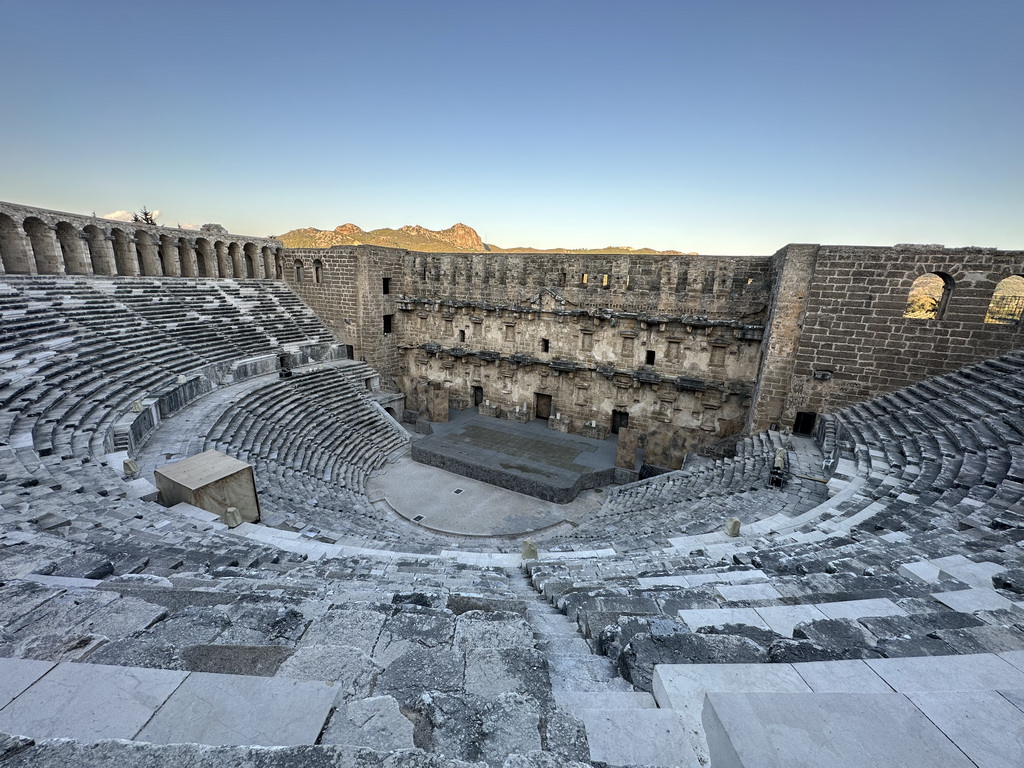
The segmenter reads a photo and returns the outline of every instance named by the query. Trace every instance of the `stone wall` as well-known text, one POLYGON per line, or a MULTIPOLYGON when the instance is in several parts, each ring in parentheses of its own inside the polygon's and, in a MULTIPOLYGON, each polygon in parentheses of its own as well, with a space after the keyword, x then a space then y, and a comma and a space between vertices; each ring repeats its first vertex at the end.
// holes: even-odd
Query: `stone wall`
POLYGON ((0 274, 28 274, 71 275, 272 278, 285 249, 277 239, 233 235, 218 225, 205 225, 198 231, 106 219, 0 202, 0 274))
POLYGON ((436 416, 431 392, 439 385, 447 392, 449 407, 462 410, 485 400, 487 412, 503 418, 532 418, 549 407, 553 428, 587 434, 606 434, 613 426, 628 425, 643 432, 649 461, 664 466, 677 466, 686 452, 741 430, 753 388, 770 289, 770 260, 762 257, 644 256, 581 256, 577 254, 430 254, 367 246, 341 247, 287 251, 285 277, 345 343, 353 345, 353 354, 375 366, 407 395, 407 408, 436 416))
POLYGON ((998 281, 1024 272, 1024 252, 979 248, 948 248, 932 245, 906 245, 875 247, 789 245, 774 257, 776 292, 764 344, 757 397, 749 425, 756 431, 774 422, 792 426, 798 412, 815 413, 829 412, 986 358, 1024 347, 1024 326, 1019 323, 986 323, 986 314, 998 281), (929 273, 945 274, 950 288, 942 311, 934 320, 904 317, 913 280, 929 273))

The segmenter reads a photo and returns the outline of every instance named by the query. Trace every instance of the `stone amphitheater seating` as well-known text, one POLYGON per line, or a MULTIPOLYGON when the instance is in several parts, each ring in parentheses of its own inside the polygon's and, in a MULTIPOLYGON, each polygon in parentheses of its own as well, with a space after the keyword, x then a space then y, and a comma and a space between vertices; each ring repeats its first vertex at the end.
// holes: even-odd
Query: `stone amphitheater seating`
POLYGON ((464 542, 401 524, 368 500, 364 484, 407 440, 365 389, 376 374, 363 364, 336 359, 337 341, 284 285, 271 281, 4 277, 0 290, 0 764, 13 766, 214 765, 474 766, 674 765, 1013 765, 1024 760, 1024 612, 1024 353, 1015 353, 901 390, 821 419, 815 440, 768 433, 743 438, 732 458, 688 461, 682 470, 610 490, 599 512, 577 527, 538 535, 539 559, 521 561, 518 543, 464 542), (229 529, 211 514, 184 504, 167 509, 149 501, 145 483, 124 479, 109 457, 116 449, 136 450, 175 408, 250 377, 252 386, 210 420, 201 448, 217 448, 254 464, 266 523, 229 529), (767 487, 776 448, 786 447, 790 480, 783 489, 767 487), (301 364, 290 379, 276 379, 276 352, 283 346, 301 364), (721 524, 734 515, 742 521, 740 537, 725 537, 721 524))

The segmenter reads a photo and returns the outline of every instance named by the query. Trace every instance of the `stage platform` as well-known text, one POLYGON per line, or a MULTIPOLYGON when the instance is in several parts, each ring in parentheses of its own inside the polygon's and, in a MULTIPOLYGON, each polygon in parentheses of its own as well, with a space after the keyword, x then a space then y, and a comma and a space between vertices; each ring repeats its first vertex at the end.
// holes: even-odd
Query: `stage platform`
POLYGON ((453 411, 448 423, 431 423, 433 433, 413 442, 411 456, 415 461, 504 488, 560 504, 569 503, 583 490, 613 483, 616 445, 615 436, 600 440, 548 430, 546 421, 536 420, 523 424, 479 415, 474 408, 464 411, 453 411))

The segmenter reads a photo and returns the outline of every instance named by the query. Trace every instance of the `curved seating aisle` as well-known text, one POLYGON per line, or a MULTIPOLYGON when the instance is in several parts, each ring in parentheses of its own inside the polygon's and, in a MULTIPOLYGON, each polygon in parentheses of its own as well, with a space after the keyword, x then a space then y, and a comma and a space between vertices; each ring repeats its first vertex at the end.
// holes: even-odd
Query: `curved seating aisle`
MULTIPOLYGON (((549 553, 525 565, 536 589, 575 622, 592 645, 613 660, 623 677, 642 689, 653 691, 663 707, 672 697, 667 679, 705 680, 705 691, 764 690, 754 682, 736 690, 710 667, 725 663, 739 676, 742 665, 852 662, 858 660, 958 656, 968 665, 985 665, 996 654, 1024 654, 1024 380, 1024 353, 1014 353, 848 408, 831 418, 839 452, 828 499, 792 518, 795 528, 769 510, 749 523, 738 541, 716 532, 675 538, 672 546, 646 552, 549 553), (677 664, 689 665, 691 672, 671 672, 677 664)), ((688 482, 685 472, 620 489, 613 500, 637 499, 630 513, 638 516, 688 482)), ((727 479, 706 496, 737 490, 727 479)), ((847 691, 837 676, 824 690, 847 691)))
MULTIPOLYGON (((538 753, 507 765, 536 767, 592 759, 608 764, 696 765, 709 754, 701 719, 704 693, 748 691, 799 668, 849 697, 850 673, 866 664, 949 662, 1001 670, 1000 681, 1017 681, 1024 647, 1024 354, 1015 353, 907 388, 828 417, 829 445, 816 454, 803 439, 767 434, 744 439, 733 459, 704 463, 612 491, 597 516, 572 532, 539 539, 543 559, 524 563, 530 582, 521 581, 508 554, 445 551, 449 536, 388 537, 389 520, 366 499, 363 482, 404 440, 362 388, 374 371, 358 363, 328 364, 273 383, 224 411, 207 443, 254 463, 266 514, 282 526, 227 529, 212 515, 185 506, 170 510, 139 500, 102 462, 113 426, 133 402, 195 370, 274 352, 279 345, 330 339, 285 286, 257 281, 1 278, 0 303, 0 681, 24 680, 24 687, 0 699, 0 732, 31 735, 37 744, 0 738, 4 766, 84 764, 89 756, 156 766, 234 762, 283 766, 294 760, 357 765, 502 765, 510 754, 538 753), (136 721, 112 708, 142 679, 153 694, 136 721), (766 486, 776 446, 786 447, 792 479, 783 492, 766 486), (678 704, 681 678, 696 681, 697 705, 678 704), (739 538, 724 537, 720 525, 733 515, 743 522, 739 538), (191 714, 201 699, 217 703, 217 718, 191 714)), ((956 700, 1012 705, 990 687, 956 700)), ((1001 708, 995 732, 1017 732, 1001 708)))

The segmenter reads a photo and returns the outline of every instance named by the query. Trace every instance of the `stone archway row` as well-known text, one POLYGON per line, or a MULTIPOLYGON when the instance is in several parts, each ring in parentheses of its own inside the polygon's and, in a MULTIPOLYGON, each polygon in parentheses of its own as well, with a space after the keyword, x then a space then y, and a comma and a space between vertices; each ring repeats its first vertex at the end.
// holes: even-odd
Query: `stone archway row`
POLYGON ((285 251, 281 242, 270 238, 253 238, 230 234, 219 225, 205 225, 201 230, 189 230, 113 220, 0 203, 0 274, 208 277, 271 279, 281 277, 279 267, 285 251))

